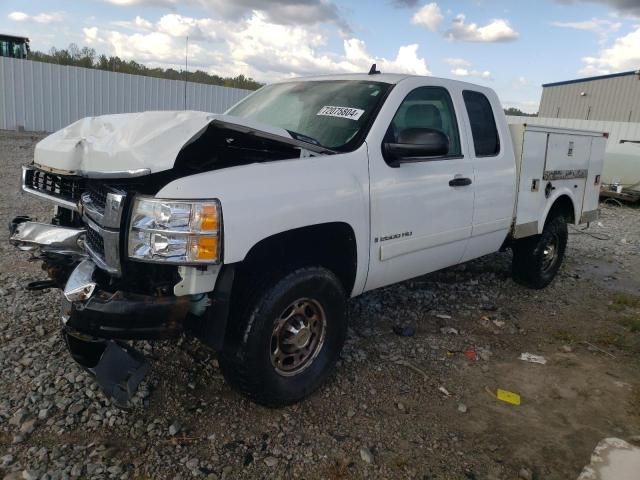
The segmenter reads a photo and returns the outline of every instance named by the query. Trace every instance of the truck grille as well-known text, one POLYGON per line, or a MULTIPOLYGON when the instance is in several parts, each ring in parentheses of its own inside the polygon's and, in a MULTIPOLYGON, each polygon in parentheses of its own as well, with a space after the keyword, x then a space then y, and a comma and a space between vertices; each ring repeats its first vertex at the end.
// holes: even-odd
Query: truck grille
POLYGON ((88 194, 92 203, 102 211, 105 209, 107 202, 107 197, 109 193, 115 193, 126 194, 126 185, 93 181, 88 181, 86 187, 86 191, 88 194))
POLYGON ((44 198, 68 209, 80 212, 86 228, 85 243, 88 253, 99 267, 114 275, 120 275, 121 270, 120 251, 120 241, 121 221, 127 195, 127 191, 123 188, 122 181, 117 182, 89 180, 80 177, 59 175, 34 168, 25 166, 23 170, 23 190, 44 198))
POLYGON ((53 200, 59 200, 69 203, 69 206, 75 206, 79 200, 82 192, 85 188, 83 179, 79 177, 58 175, 33 168, 23 167, 23 189, 40 194, 53 200))
POLYGON ((107 194, 107 190, 101 185, 94 182, 89 182, 88 186, 87 191, 92 202, 98 207, 102 210, 104 210, 106 203, 107 194))
POLYGON ((105 255, 104 240, 102 236, 96 231, 91 228, 87 228, 85 242, 86 240, 87 245, 91 251, 100 257, 100 259, 104 261, 105 255))

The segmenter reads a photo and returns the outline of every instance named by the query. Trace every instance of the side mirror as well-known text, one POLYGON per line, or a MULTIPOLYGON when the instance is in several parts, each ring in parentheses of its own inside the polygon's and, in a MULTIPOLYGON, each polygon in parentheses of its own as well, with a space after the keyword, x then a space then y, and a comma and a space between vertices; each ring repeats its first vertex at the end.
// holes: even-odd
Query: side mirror
POLYGON ((438 157, 446 155, 449 150, 449 140, 447 136, 439 130, 428 128, 410 128, 402 130, 398 133, 396 143, 384 142, 382 146, 385 159, 393 166, 398 166, 403 163, 409 163, 427 160, 431 157, 438 157))

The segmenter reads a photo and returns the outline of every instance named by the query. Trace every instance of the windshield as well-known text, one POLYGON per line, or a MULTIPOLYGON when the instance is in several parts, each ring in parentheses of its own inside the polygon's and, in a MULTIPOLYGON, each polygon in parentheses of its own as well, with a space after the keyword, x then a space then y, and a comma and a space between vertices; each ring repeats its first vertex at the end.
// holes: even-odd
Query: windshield
POLYGON ((368 81, 308 81, 283 83, 266 86, 227 111, 227 114, 254 120, 288 130, 294 138, 333 149, 346 151, 354 149, 360 144, 387 92, 392 88, 390 84, 368 81))

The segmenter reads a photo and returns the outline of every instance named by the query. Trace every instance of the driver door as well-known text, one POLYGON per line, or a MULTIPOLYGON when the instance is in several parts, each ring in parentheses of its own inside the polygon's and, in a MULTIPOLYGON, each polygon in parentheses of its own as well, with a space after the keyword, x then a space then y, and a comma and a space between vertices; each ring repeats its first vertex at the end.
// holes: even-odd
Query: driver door
MULTIPOLYGON (((370 265, 366 286, 367 290, 411 278, 455 264, 461 261, 471 234, 474 202, 473 166, 465 156, 466 143, 461 141, 458 111, 463 111, 454 101, 460 97, 443 86, 421 86, 404 93, 395 112, 387 112, 387 125, 383 143, 397 140, 398 132, 408 128, 427 128, 439 130, 449 137, 449 151, 445 156, 414 158, 410 163, 395 164, 384 152, 382 144, 369 144, 371 221, 370 265)), ((384 119, 382 111, 377 120, 384 119)), ((394 92, 398 95, 399 84, 394 92)))

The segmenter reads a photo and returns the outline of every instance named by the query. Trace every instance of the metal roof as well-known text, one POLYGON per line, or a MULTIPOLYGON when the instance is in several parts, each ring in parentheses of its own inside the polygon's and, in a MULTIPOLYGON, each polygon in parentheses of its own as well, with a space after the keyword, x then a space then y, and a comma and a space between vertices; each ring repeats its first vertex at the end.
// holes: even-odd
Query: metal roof
POLYGON ((640 69, 636 70, 605 75, 596 76, 564 81, 557 82, 544 84, 542 86, 543 88, 578 83, 593 81, 630 75, 640 75, 640 69))
POLYGON ((7 34, 0 33, 0 39, 3 39, 16 41, 29 41, 29 38, 24 36, 19 36, 7 34))

